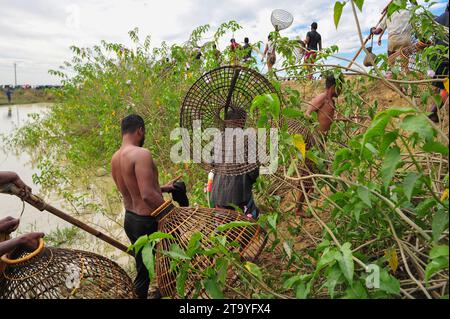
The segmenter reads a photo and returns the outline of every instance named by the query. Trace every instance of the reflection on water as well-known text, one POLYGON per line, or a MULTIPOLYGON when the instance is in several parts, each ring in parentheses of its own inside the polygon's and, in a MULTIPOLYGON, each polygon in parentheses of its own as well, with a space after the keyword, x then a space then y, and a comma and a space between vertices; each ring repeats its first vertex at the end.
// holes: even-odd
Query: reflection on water
MULTIPOLYGON (((16 129, 22 127, 29 119, 28 115, 32 113, 44 113, 48 105, 44 104, 30 104, 26 105, 0 106, 0 135, 4 134, 9 135, 16 129)), ((3 149, 4 144, 3 137, 0 137, 0 171, 13 171, 19 174, 23 181, 31 187, 34 193, 39 193, 39 187, 32 182, 32 175, 39 171, 31 165, 29 155, 25 153, 19 154, 14 154, 3 149)), ((33 207, 27 204, 20 223, 19 232, 34 231, 48 232, 59 227, 68 227, 67 223, 48 213, 39 211, 33 207)), ((0 194, 0 219, 8 216, 19 217, 22 207, 22 203, 19 198, 10 195, 0 194)))

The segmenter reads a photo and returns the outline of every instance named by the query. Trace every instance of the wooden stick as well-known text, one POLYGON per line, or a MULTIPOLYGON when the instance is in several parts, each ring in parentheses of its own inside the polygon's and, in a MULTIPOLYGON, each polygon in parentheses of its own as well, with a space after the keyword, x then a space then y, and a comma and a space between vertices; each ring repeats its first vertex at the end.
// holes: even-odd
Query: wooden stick
POLYGON ((10 183, 0 187, 0 193, 6 193, 11 195, 15 195, 34 207, 41 211, 45 210, 58 217, 98 238, 128 254, 134 256, 133 252, 128 250, 127 246, 123 244, 103 233, 97 230, 73 217, 52 206, 48 204, 43 200, 37 196, 32 194, 28 197, 24 197, 21 193, 20 189, 15 185, 10 183))
MULTIPOLYGON (((350 68, 353 64, 363 49, 363 48, 371 38, 371 37, 374 36, 372 33, 368 35, 364 41, 362 46, 359 49, 356 54, 347 67, 348 68, 350 68)), ((375 27, 376 29, 385 17, 386 16, 388 11, 387 12, 388 6, 394 1, 392 0, 388 3, 388 5, 383 9, 382 13, 382 17, 379 20, 375 27)))

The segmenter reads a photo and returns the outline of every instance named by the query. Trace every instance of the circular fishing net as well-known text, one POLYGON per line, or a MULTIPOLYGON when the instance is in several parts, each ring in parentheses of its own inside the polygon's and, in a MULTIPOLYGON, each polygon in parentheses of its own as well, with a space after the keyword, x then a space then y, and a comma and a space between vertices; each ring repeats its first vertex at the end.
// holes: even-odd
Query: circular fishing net
MULTIPOLYGON (((193 141, 185 146, 191 152, 194 162, 201 163, 208 171, 213 170, 216 174, 229 175, 240 175, 257 169, 261 164, 261 159, 268 147, 262 150, 258 147, 256 139, 260 140, 261 136, 257 137, 258 110, 250 111, 254 98, 260 95, 276 92, 275 88, 263 75, 252 69, 240 66, 224 66, 206 73, 193 84, 183 100, 180 115, 180 126, 187 129, 193 141), (208 129, 215 130, 221 133, 219 139, 209 140, 197 132, 205 133, 208 129), (227 135, 227 129, 241 129, 247 133, 239 137, 227 135)), ((270 140, 267 133, 266 141, 270 140)), ((188 142, 192 140, 183 139, 188 142)))
MULTIPOLYGON (((255 224, 230 228, 219 232, 217 227, 231 222, 248 220, 239 212, 221 209, 176 207, 167 201, 162 209, 166 211, 158 221, 158 230, 172 235, 175 239, 162 239, 156 246, 156 273, 158 286, 163 296, 178 297, 176 290, 176 281, 179 270, 171 268, 171 259, 161 251, 169 251, 172 245, 176 244, 185 251, 193 234, 198 232, 202 234, 200 244, 203 249, 207 249, 211 247, 210 235, 223 236, 228 244, 235 243, 227 248, 231 251, 240 255, 241 259, 247 261, 255 261, 262 251, 267 241, 267 236, 263 229, 255 224)), ((202 275, 207 268, 215 265, 216 261, 215 256, 194 255, 190 261, 191 266, 195 271, 189 270, 185 284, 185 297, 190 298, 198 293, 202 297, 208 297, 198 285, 201 284, 202 275)), ((237 278, 229 268, 227 274, 227 282, 231 283, 237 278)))
POLYGON ((284 10, 280 9, 276 9, 272 11, 271 16, 271 22, 277 31, 280 31, 286 29, 291 26, 293 22, 293 18, 292 14, 284 10))
MULTIPOLYGON (((135 298, 132 281, 122 268, 107 258, 88 252, 73 250, 48 247, 44 247, 39 253, 31 257, 30 253, 23 250, 12 254, 7 258, 14 258, 13 262, 7 262, 0 279, 0 299, 112 299, 135 298)), ((4 261, 5 256, 1 259, 4 261)))

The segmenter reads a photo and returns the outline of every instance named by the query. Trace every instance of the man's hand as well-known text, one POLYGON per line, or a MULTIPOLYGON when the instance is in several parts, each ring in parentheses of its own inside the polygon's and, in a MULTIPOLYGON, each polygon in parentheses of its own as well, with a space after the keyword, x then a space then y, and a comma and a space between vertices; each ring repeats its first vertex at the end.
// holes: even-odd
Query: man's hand
POLYGON ((379 27, 378 28, 372 27, 370 31, 372 35, 373 34, 377 35, 380 34, 383 30, 383 29, 379 27))
POLYGON ((9 234, 17 229, 19 225, 19 220, 9 216, 1 220, 0 221, 0 233, 4 233, 9 234))
POLYGON ((44 237, 44 233, 38 232, 34 233, 29 233, 18 237, 20 247, 21 246, 29 250, 36 250, 39 245, 39 239, 44 237))
POLYGON ((173 191, 174 189, 175 191, 175 189, 174 185, 175 181, 170 181, 170 182, 162 186, 161 187, 161 192, 165 193, 169 193, 173 191))
POLYGON ((25 197, 26 198, 30 196, 32 191, 32 189, 23 182, 17 174, 17 177, 13 182, 15 185, 21 189, 21 195, 25 197))
POLYGON ((9 183, 12 183, 18 187, 21 191, 21 196, 26 197, 28 197, 31 193, 31 188, 26 185, 15 172, 0 172, 0 186, 5 185, 9 183))

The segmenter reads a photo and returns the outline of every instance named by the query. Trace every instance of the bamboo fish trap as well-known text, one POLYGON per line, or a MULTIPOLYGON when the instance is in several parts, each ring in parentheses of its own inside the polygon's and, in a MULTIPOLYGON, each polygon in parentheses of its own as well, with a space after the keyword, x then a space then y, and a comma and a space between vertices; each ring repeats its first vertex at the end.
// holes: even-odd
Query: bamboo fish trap
MULTIPOLYGON (((252 69, 240 66, 224 66, 206 73, 195 82, 189 90, 183 101, 180 114, 180 127, 187 129, 192 136, 193 142, 185 146, 193 153, 193 145, 201 145, 203 149, 209 142, 194 133, 194 123, 200 123, 202 132, 209 128, 217 129, 223 133, 227 127, 239 127, 244 130, 257 128, 257 117, 249 112, 255 97, 264 94, 277 93, 274 87, 263 75, 252 69), (239 116, 232 119, 227 117, 231 112, 239 116)), ((208 171, 213 170, 216 174, 229 175, 241 175, 252 171, 260 166, 257 153, 259 149, 246 142, 244 147, 234 147, 234 142, 218 151, 221 162, 212 163, 201 160, 201 165, 208 171), (239 162, 231 160, 232 164, 226 160, 226 154, 233 154, 234 159, 243 156, 244 160, 239 162), (256 161, 248 160, 247 154, 256 154, 256 161)))
MULTIPOLYGON (((176 292, 176 285, 177 271, 170 268, 171 259, 167 256, 163 254, 163 251, 169 251, 172 244, 178 244, 182 249, 186 249, 190 239, 194 233, 199 232, 203 235, 200 244, 205 249, 211 245, 208 239, 208 234, 224 235, 228 243, 238 243, 230 249, 239 254, 243 261, 255 261, 264 248, 267 240, 266 234, 262 228, 256 224, 231 228, 222 232, 217 231, 217 226, 236 221, 247 220, 239 212, 221 209, 176 207, 169 200, 151 214, 158 219, 158 230, 172 235, 175 239, 163 239, 156 245, 156 274, 158 286, 163 296, 177 297, 176 292)), ((214 258, 196 254, 190 262, 192 267, 196 269, 196 272, 190 272, 185 283, 185 293, 187 298, 192 297, 196 291, 196 284, 201 280, 201 275, 207 267, 213 266, 215 262, 214 258)), ((229 282, 236 278, 229 270, 227 278, 229 282)), ((201 297, 207 297, 201 290, 200 292, 201 297)))
POLYGON ((8 255, 1 256, 1 260, 5 266, 0 277, 0 299, 112 299, 135 298, 132 281, 123 269, 109 259, 93 253, 75 250, 46 247, 42 238, 36 251, 30 252, 24 250, 16 251, 8 255))

